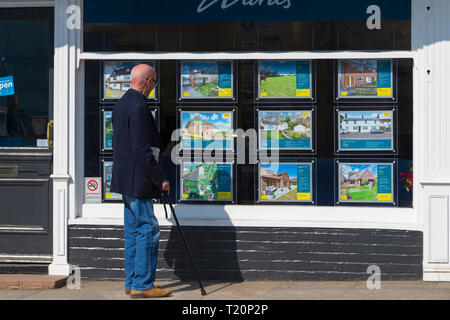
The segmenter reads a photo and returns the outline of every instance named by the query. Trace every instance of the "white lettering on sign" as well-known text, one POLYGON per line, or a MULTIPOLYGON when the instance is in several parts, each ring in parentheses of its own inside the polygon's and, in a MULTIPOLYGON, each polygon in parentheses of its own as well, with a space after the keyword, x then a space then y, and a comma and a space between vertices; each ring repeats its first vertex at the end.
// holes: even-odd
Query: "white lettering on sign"
POLYGON ((281 6, 285 9, 289 9, 291 6, 291 0, 202 0, 200 4, 197 9, 197 13, 201 13, 215 4, 221 1, 221 5, 220 7, 224 10, 229 8, 239 3, 243 6, 248 6, 252 7, 257 5, 262 7, 265 3, 268 6, 272 6, 274 5, 281 6))
POLYGON ((0 83, 0 90, 6 88, 12 88, 13 86, 14 85, 10 82, 5 82, 7 83, 0 83))
POLYGON ((368 7, 366 12, 367 14, 371 14, 367 20, 366 24, 368 29, 371 30, 377 29, 381 29, 381 10, 379 6, 377 5, 372 5, 368 7))

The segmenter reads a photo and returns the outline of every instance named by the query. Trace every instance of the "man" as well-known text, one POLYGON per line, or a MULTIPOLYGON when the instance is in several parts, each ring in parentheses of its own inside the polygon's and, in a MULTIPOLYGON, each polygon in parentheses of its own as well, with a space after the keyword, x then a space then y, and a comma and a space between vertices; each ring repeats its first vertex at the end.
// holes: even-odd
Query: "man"
POLYGON ((131 72, 131 87, 116 104, 112 115, 114 156, 111 192, 122 194, 124 206, 125 250, 125 290, 132 298, 163 297, 171 294, 170 290, 161 289, 155 282, 155 277, 158 254, 160 232, 158 222, 154 214, 152 199, 160 197, 162 191, 170 192, 169 183, 159 164, 160 139, 153 116, 147 106, 147 98, 157 83, 155 69, 145 64, 141 64, 134 67, 131 72))

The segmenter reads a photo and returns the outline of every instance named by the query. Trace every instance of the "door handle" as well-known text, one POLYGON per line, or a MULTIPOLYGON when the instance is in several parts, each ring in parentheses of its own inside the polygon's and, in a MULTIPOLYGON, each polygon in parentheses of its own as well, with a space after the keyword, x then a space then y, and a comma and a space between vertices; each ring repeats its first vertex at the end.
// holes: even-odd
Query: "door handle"
POLYGON ((53 127, 54 125, 54 120, 52 120, 48 123, 47 128, 47 142, 49 147, 52 148, 53 148, 53 140, 50 140, 50 127, 53 127))

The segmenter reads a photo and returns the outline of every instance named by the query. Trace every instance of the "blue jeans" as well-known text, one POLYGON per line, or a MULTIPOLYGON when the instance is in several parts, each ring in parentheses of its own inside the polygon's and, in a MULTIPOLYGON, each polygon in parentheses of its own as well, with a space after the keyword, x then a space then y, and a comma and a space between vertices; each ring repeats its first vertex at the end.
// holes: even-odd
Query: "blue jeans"
POLYGON ((154 214, 152 199, 141 199, 125 196, 123 194, 124 208, 125 249, 125 272, 126 276, 125 285, 125 289, 131 289, 139 291, 144 291, 154 287, 155 278, 158 254, 160 231, 158 222, 154 214))

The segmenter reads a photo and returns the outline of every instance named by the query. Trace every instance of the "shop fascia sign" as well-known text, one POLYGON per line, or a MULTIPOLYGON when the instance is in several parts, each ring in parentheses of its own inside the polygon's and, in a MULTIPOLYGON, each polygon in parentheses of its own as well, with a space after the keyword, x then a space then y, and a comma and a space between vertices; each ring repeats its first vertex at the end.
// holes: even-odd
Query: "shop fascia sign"
MULTIPOLYGON (((223 10, 227 9, 233 6, 239 5, 252 7, 257 6, 278 6, 284 9, 291 9, 291 0, 202 0, 200 4, 197 9, 197 13, 201 13, 206 10, 210 7, 214 5, 220 5, 220 8, 223 10)), ((367 7, 366 13, 370 15, 367 20, 367 28, 371 30, 376 29, 381 29, 381 8, 377 5, 371 5, 367 7)))
POLYGON ((90 23, 177 22, 240 22, 263 21, 367 21, 368 29, 379 29, 382 20, 411 20, 411 0, 343 0, 339 1, 333 0, 182 0, 166 0, 162 1, 152 0, 91 0, 84 3, 84 22, 90 23))

